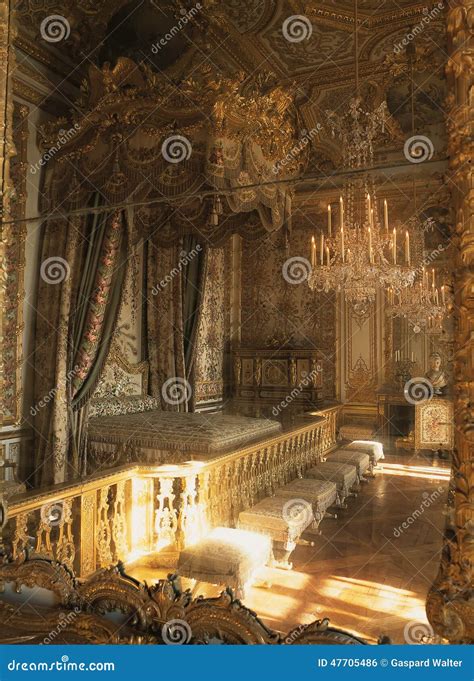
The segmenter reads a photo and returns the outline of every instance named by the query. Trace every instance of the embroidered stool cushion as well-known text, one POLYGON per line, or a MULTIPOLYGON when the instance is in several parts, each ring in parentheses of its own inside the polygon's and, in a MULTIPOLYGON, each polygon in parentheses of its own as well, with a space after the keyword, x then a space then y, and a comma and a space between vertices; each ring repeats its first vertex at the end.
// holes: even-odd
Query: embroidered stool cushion
POLYGON ((370 426, 358 424, 347 424, 340 427, 339 432, 340 437, 347 440, 365 439, 368 440, 372 439, 375 433, 374 428, 370 426))
POLYGON ((184 549, 180 554, 178 564, 177 573, 182 576, 215 584, 223 584, 241 591, 250 582, 255 572, 272 561, 272 547, 270 537, 239 529, 217 527, 199 542, 184 549))
POLYGON ((328 455, 328 461, 332 461, 340 463, 344 463, 352 465, 356 467, 359 480, 363 478, 364 474, 370 467, 370 460, 369 455, 359 451, 340 449, 334 452, 333 452, 328 455))
POLYGON ((292 508, 290 499, 283 496, 275 496, 264 499, 248 510, 240 513, 239 518, 239 527, 248 530, 263 533, 269 536, 275 541, 287 544, 296 542, 307 527, 315 521, 310 505, 302 508, 292 508), (298 511, 295 516, 294 510, 298 511))
POLYGON ((372 464, 377 465, 378 461, 385 459, 384 454, 383 447, 382 443, 376 441, 370 440, 355 440, 348 445, 343 448, 349 450, 355 450, 362 451, 369 455, 372 464))
POLYGON ((342 501, 349 495, 351 489, 357 482, 357 470, 355 466, 349 464, 326 461, 306 471, 305 477, 334 482, 342 501))
POLYGON ((315 479, 297 479, 277 490, 276 496, 284 496, 290 499, 302 499, 308 502, 312 505, 314 516, 318 524, 322 520, 327 509, 337 501, 337 488, 334 482, 315 479))

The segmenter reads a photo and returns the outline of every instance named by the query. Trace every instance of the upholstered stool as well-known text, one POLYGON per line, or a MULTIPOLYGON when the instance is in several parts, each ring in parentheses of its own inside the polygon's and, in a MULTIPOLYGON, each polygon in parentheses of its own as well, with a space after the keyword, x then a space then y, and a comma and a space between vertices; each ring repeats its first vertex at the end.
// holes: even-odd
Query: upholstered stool
POLYGON ((382 443, 371 440, 355 440, 348 445, 344 445, 344 449, 361 451, 369 455, 371 463, 371 467, 373 468, 377 466, 379 461, 384 459, 384 452, 382 443))
POLYGON ((339 433, 340 438, 353 441, 351 440, 363 439, 368 440, 372 439, 375 433, 374 427, 369 425, 351 424, 347 424, 340 427, 339 433))
POLYGON ((194 580, 229 586, 235 589, 238 598, 244 598, 245 590, 251 583, 259 569, 272 562, 272 547, 270 537, 239 529, 217 527, 199 542, 186 548, 180 553, 177 570, 179 576, 190 578, 194 580))
POLYGON ((339 449, 328 455, 327 460, 333 462, 343 463, 355 466, 357 471, 358 481, 361 482, 365 481, 364 475, 367 471, 371 472, 371 466, 369 454, 353 450, 339 449))
POLYGON ((335 482, 311 479, 309 479, 297 479, 277 490, 276 496, 284 496, 291 499, 303 499, 311 504, 315 521, 312 526, 318 526, 325 516, 337 518, 337 515, 327 513, 327 509, 338 501, 337 488, 335 482))
POLYGON ((298 540, 302 543, 300 538, 304 531, 315 522, 311 504, 302 500, 294 499, 283 496, 272 496, 264 499, 249 509, 239 514, 239 528, 268 535, 273 541, 273 550, 276 561, 275 566, 291 570, 292 564, 287 560, 295 548, 298 540))
POLYGON ((319 464, 305 472, 305 478, 309 478, 334 482, 336 485, 338 497, 338 505, 342 508, 346 508, 345 503, 345 499, 350 495, 356 496, 356 493, 351 491, 353 487, 358 481, 357 470, 355 466, 348 464, 328 461, 319 464))

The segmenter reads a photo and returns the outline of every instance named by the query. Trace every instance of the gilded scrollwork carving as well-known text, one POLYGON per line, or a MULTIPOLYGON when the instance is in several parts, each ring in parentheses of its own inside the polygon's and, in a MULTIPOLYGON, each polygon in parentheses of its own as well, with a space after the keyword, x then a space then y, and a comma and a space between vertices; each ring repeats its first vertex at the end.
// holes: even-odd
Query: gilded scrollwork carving
POLYGON ((284 635, 267 627, 256 614, 235 598, 231 590, 227 589, 215 598, 192 598, 190 592, 180 590, 178 580, 172 577, 149 586, 128 576, 121 565, 100 570, 83 582, 76 581, 68 569, 55 562, 33 557, 23 562, 5 561, 0 567, 0 584, 12 582, 20 589, 22 585, 29 586, 36 584, 54 593, 58 600, 58 605, 45 610, 37 616, 29 610, 25 614, 17 598, 14 607, 5 596, 0 600, 1 643, 39 643, 47 638, 47 642, 76 643, 155 644, 163 643, 162 631, 165 624, 176 619, 186 622, 191 633, 190 644, 263 644, 267 645, 310 644, 359 644, 365 641, 346 632, 330 627, 327 619, 300 626, 284 635), (67 626, 61 627, 51 641, 51 632, 58 630, 57 624, 67 617, 67 626), (127 621, 122 621, 118 614, 123 614, 127 621), (115 619, 106 619, 113 612, 115 619))

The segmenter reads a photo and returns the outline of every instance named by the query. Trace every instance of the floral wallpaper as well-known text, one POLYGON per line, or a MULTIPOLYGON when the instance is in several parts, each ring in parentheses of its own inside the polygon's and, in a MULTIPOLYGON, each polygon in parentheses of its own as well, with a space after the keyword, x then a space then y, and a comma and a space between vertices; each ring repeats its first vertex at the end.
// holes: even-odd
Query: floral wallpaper
POLYGON ((326 399, 334 398, 336 375, 336 315, 334 294, 314 293, 307 285, 303 258, 309 260, 311 231, 306 227, 295 227, 290 235, 286 245, 284 234, 269 235, 259 242, 242 241, 242 287, 241 316, 242 320, 241 341, 244 347, 264 347, 271 343, 278 347, 285 343, 296 348, 315 348, 323 353, 323 394, 326 399), (301 268, 295 268, 293 280, 291 274, 291 262, 287 269, 287 280, 283 273, 285 262, 297 257, 301 264, 301 268))
POLYGON ((196 356, 195 379, 196 399, 197 403, 220 401, 224 396, 224 387, 226 372, 226 357, 229 334, 229 278, 230 270, 228 261, 230 256, 230 242, 221 248, 210 248, 208 255, 208 266, 202 313, 198 335, 198 350, 196 356))

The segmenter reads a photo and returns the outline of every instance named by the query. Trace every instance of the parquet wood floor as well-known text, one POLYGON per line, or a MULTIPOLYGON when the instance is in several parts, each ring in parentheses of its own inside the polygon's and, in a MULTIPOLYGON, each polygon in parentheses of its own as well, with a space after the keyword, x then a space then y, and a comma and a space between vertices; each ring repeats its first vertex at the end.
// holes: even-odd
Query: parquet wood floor
MULTIPOLYGON (((357 498, 349 500, 349 508, 340 512, 337 519, 325 519, 321 525, 322 536, 304 535, 315 542, 315 546, 298 546, 292 557, 294 567, 292 571, 266 568, 264 577, 273 585, 269 588, 254 587, 249 590, 245 604, 253 610, 272 628, 285 632, 302 623, 307 623, 317 618, 329 617, 332 625, 352 631, 372 641, 382 634, 389 635, 393 643, 413 643, 420 631, 429 631, 424 605, 426 596, 438 569, 445 519, 445 508, 449 479, 449 463, 436 459, 388 453, 375 478, 363 485, 357 498)), ((130 570, 135 577, 149 581, 165 576, 170 570, 158 571, 138 566, 130 570)), ((199 583, 197 593, 216 596, 220 588, 199 583)))

